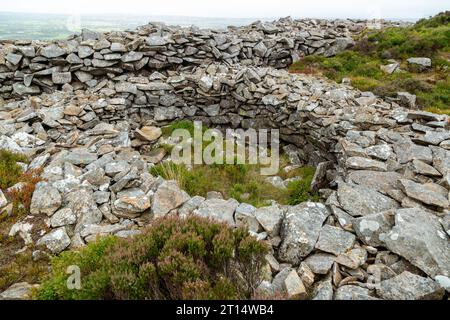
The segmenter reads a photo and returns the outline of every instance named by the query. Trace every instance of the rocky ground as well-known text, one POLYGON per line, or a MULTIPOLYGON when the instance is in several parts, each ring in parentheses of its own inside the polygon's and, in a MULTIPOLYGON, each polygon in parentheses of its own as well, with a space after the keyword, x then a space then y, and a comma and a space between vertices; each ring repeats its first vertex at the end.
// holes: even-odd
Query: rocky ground
MULTIPOLYGON (((273 68, 288 63, 292 53, 305 54, 300 44, 325 52, 336 46, 324 45, 341 30, 340 23, 328 24, 309 22, 319 33, 305 27, 304 22, 280 21, 274 24, 249 26, 261 37, 252 43, 236 40, 236 31, 230 31, 229 36, 212 35, 209 31, 192 31, 190 39, 179 36, 179 31, 151 25, 121 38, 115 33, 104 36, 85 31, 81 37, 55 44, 17 43, 3 47, 7 59, 0 61, 1 88, 4 102, 0 104, 0 148, 27 155, 32 162, 23 165, 24 171, 41 168, 41 179, 32 196, 29 214, 17 221, 7 233, 32 249, 35 258, 81 247, 102 235, 133 236, 157 217, 197 215, 224 221, 233 226, 245 226, 257 238, 270 243, 273 252, 267 256, 266 275, 258 290, 265 293, 285 292, 287 298, 327 300, 378 299, 447 299, 450 288, 450 203, 450 136, 448 116, 408 109, 401 99, 385 101, 368 92, 361 92, 349 86, 273 68), (175 183, 149 174, 149 167, 163 160, 165 154, 154 154, 152 146, 161 140, 160 127, 179 119, 201 120, 213 128, 279 128, 284 147, 294 165, 312 164, 318 168, 311 186, 321 192, 323 202, 307 202, 294 206, 276 204, 259 208, 211 193, 206 197, 190 196, 175 183), (271 46, 291 55, 289 60, 265 51, 271 46), (230 55, 218 62, 210 40, 215 37, 214 47, 230 55), (256 53, 250 60, 241 58, 250 52, 256 53), (203 62, 186 57, 186 50, 203 62), (179 62, 176 72, 169 67, 179 62), (151 35, 156 29, 161 35, 151 35)), ((0 294, 3 299, 22 298, 34 284, 18 283, 0 294)), ((12 203, 5 195, 11 190, 1 190, 0 206, 7 215, 14 215, 12 203)))

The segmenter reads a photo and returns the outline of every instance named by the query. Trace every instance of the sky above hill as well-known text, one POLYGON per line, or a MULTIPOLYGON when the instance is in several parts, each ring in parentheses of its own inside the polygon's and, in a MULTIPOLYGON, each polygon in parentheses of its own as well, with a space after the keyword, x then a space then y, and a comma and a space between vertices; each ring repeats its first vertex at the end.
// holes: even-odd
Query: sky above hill
POLYGON ((83 14, 118 14, 161 15, 190 16, 197 17, 255 18, 264 18, 288 16, 299 17, 334 18, 388 18, 411 19, 426 17, 433 15, 450 8, 448 1, 442 0, 341 0, 334 1, 330 0, 233 0, 216 1, 210 0, 166 0, 162 1, 140 0, 81 0, 69 1, 47 0, 0 0, 0 11, 5 12, 58 13, 74 15, 83 14))

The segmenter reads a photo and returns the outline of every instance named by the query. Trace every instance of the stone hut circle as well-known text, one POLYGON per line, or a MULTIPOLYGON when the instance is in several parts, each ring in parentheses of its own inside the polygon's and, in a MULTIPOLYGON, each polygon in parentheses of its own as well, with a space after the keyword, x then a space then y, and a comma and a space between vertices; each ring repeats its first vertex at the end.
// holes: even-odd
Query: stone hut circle
MULTIPOLYGON (((314 76, 288 73, 287 67, 305 55, 315 54, 331 56, 353 45, 353 37, 366 29, 367 21, 335 20, 295 20, 286 18, 271 22, 258 22, 242 27, 231 27, 224 31, 176 27, 152 22, 133 31, 101 33, 85 30, 80 34, 61 41, 0 41, 0 148, 27 155, 31 160, 26 170, 42 168, 41 178, 32 197, 30 214, 13 225, 9 234, 23 239, 25 245, 35 244, 54 254, 84 246, 101 235, 134 236, 154 218, 173 214, 182 216, 195 215, 217 219, 233 226, 245 226, 257 238, 269 242, 274 250, 266 257, 268 274, 258 290, 273 292, 284 290, 291 298, 306 297, 313 299, 444 299, 450 290, 450 117, 407 108, 395 100, 384 100, 369 92, 361 92, 346 84, 337 84, 314 76), (212 128, 279 129, 283 146, 298 163, 315 166, 314 188, 320 189, 323 200, 291 206, 274 203, 270 207, 257 208, 230 198, 190 196, 175 183, 149 174, 149 168, 156 161, 139 151, 156 142, 152 130, 182 119, 201 121, 212 128)), ((3 211, 11 205, 2 194, 8 190, 0 190, 0 207, 3 211)))

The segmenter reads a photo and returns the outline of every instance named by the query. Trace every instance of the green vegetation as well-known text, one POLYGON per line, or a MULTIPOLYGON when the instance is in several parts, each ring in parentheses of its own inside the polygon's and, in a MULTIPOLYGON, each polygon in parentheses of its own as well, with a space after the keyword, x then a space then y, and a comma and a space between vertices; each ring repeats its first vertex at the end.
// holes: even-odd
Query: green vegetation
MULTIPOLYGON (((318 194, 311 191, 310 185, 315 172, 314 168, 308 167, 304 167, 293 170, 289 174, 290 177, 299 176, 300 180, 295 180, 289 183, 286 189, 281 189, 274 186, 266 180, 266 176, 260 175, 260 165, 238 164, 229 164, 195 165, 190 171, 184 164, 175 164, 172 162, 164 162, 152 168, 151 173, 169 180, 175 180, 189 195, 193 196, 197 195, 204 196, 210 191, 218 191, 226 198, 233 198, 241 202, 245 202, 258 207, 270 205, 270 200, 274 200, 281 204, 289 204, 294 205, 309 200, 316 201, 320 198, 318 194)), ((280 172, 280 175, 288 178, 287 175, 280 172)))
POLYGON ((450 80, 449 76, 450 58, 450 10, 429 19, 421 20, 411 27, 403 28, 389 28, 379 31, 368 31, 358 40, 353 48, 340 53, 333 57, 313 56, 308 56, 291 66, 290 71, 295 72, 321 74, 337 82, 341 82, 343 78, 351 78, 353 86, 363 91, 371 91, 380 96, 395 96, 397 92, 406 91, 417 95, 417 103, 422 108, 434 112, 450 114, 450 80), (411 57, 428 57, 432 59, 433 67, 425 72, 420 72, 407 64, 406 59, 411 57), (379 67, 390 63, 389 59, 393 59, 400 63, 400 67, 403 72, 385 73, 379 67))
MULTIPOLYGON (((315 172, 315 168, 307 167, 298 168, 286 173, 281 169, 277 175, 284 179, 299 177, 299 180, 293 180, 288 184, 286 189, 279 189, 266 180, 267 176, 261 176, 260 171, 262 166, 258 164, 238 164, 235 160, 234 164, 194 165, 191 169, 182 164, 175 164, 169 161, 161 163, 151 168, 150 172, 156 176, 160 176, 167 180, 176 180, 180 187, 192 196, 198 195, 205 196, 210 191, 218 191, 226 198, 234 198, 239 201, 248 203, 258 207, 270 205, 270 200, 274 200, 281 204, 289 204, 293 205, 310 200, 316 201, 320 199, 319 195, 311 190, 310 186, 315 172)), ((167 138, 177 129, 187 129, 193 137, 194 133, 194 125, 192 121, 184 120, 175 122, 168 126, 162 128, 163 136, 167 138)), ((283 154, 280 158, 280 169, 289 164, 288 160, 283 154)), ((172 147, 164 144, 159 146, 170 152, 172 147)), ((202 140, 202 152, 209 143, 202 140)), ((209 129, 203 125, 202 133, 209 129)))
POLYGON ((1 249, 0 268, 0 292, 16 282, 25 281, 32 283, 36 283, 47 271, 46 259, 36 262, 32 260, 31 252, 32 248, 18 254, 17 253, 23 246, 23 241, 16 238, 9 237, 8 233, 12 225, 28 213, 31 202, 31 197, 34 191, 35 185, 39 180, 39 171, 34 171, 22 172, 22 168, 17 162, 28 163, 26 156, 12 153, 6 150, 0 150, 0 187, 3 192, 12 205, 9 209, 4 208, 0 213, 0 245, 1 249), (20 182, 22 187, 7 192, 5 190, 20 182))
POLYGON ((172 217, 157 220, 142 234, 130 239, 105 238, 78 251, 65 252, 52 260, 52 274, 42 285, 36 295, 36 299, 203 299, 251 299, 261 279, 261 269, 264 263, 264 257, 268 250, 267 246, 253 238, 243 229, 233 229, 224 224, 197 217, 182 219, 172 217), (78 265, 81 271, 81 290, 71 290, 67 288, 67 266, 78 265))

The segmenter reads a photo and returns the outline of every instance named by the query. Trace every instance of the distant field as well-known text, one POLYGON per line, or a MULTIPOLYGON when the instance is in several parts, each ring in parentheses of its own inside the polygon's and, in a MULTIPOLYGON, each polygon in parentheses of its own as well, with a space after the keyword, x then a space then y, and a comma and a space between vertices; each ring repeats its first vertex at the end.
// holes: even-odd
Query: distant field
POLYGON ((170 25, 175 25, 188 26, 193 25, 204 28, 224 28, 230 25, 238 26, 251 23, 256 19, 231 19, 209 18, 182 17, 166 16, 126 16, 104 15, 100 16, 92 15, 75 16, 61 15, 9 13, 0 13, 0 39, 16 39, 39 40, 62 39, 79 32, 84 28, 99 31, 125 30, 134 29, 138 26, 146 24, 151 21, 155 21, 164 22, 170 25))

